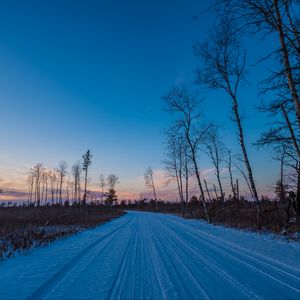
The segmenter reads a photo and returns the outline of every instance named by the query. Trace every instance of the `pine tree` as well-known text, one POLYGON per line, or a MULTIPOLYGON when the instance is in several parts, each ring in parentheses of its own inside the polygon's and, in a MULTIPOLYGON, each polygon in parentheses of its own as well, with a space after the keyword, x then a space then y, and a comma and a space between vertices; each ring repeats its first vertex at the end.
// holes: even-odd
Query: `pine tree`
POLYGON ((113 188, 111 188, 107 191, 109 192, 105 195, 107 196, 105 202, 108 205, 112 206, 114 202, 115 202, 119 199, 118 198, 116 194, 116 190, 113 188))

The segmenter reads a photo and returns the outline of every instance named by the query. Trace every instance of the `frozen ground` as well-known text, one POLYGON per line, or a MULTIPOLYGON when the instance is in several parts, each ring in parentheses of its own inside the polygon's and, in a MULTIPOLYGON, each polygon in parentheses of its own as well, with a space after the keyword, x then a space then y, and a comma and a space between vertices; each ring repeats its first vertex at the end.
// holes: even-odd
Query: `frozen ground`
POLYGON ((149 213, 128 212, 128 214, 96 228, 51 244, 47 247, 37 249, 26 255, 13 258, 0 263, 0 299, 300 299, 300 243, 288 242, 271 236, 255 234, 211 225, 195 220, 185 220, 175 216, 149 213))

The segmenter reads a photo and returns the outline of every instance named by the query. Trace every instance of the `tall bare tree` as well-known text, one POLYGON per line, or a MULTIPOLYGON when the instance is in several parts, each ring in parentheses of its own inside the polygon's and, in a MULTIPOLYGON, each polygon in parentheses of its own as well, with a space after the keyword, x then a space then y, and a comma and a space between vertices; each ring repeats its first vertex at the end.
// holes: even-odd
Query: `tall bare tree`
POLYGON ((198 83, 212 89, 220 89, 225 91, 232 101, 232 106, 233 118, 238 130, 238 136, 239 142, 243 156, 243 160, 247 171, 248 179, 256 206, 258 221, 262 221, 262 212, 250 162, 247 151, 239 104, 238 92, 240 85, 245 81, 246 69, 245 71, 246 57, 246 50, 242 47, 236 34, 236 28, 229 17, 220 20, 219 24, 215 27, 210 35, 209 39, 202 43, 194 45, 195 54, 201 59, 201 65, 197 70, 197 79, 198 83))
POLYGON ((155 185, 154 181, 153 170, 151 166, 149 166, 146 170, 144 174, 145 184, 147 186, 152 189, 154 197, 155 203, 155 208, 157 211, 157 198, 155 185))
POLYGON ((34 204, 38 206, 40 205, 41 201, 41 179, 44 168, 42 163, 37 163, 33 168, 32 172, 35 179, 35 183, 34 181, 35 187, 35 199, 34 204))
POLYGON ((218 183, 220 194, 221 201, 224 202, 224 193, 222 184, 221 179, 221 165, 224 159, 225 151, 225 147, 220 137, 220 135, 218 131, 218 126, 214 125, 216 124, 211 124, 211 125, 206 132, 203 138, 204 150, 204 151, 207 155, 211 161, 215 169, 216 173, 215 173, 218 183))
POLYGON ((56 197, 55 199, 56 184, 58 179, 57 172, 56 170, 49 170, 49 178, 50 184, 51 196, 51 200, 52 204, 54 204, 56 197))
POLYGON ((232 156, 231 151, 227 149, 227 156, 226 163, 229 174, 230 180, 230 184, 233 198, 236 203, 238 203, 239 197, 238 199, 237 187, 234 183, 233 177, 232 166, 232 156))
POLYGON ((32 199, 34 184, 34 172, 32 168, 31 168, 29 172, 28 179, 27 177, 28 191, 28 202, 31 203, 32 199))
POLYGON ((49 176, 48 169, 45 168, 42 173, 41 175, 42 189, 42 193, 41 200, 44 200, 45 205, 46 204, 48 199, 48 180, 49 176))
POLYGON ((81 198, 80 193, 80 185, 81 175, 82 167, 79 161, 72 166, 72 171, 74 186, 74 198, 75 202, 80 202, 81 198))
MULTIPOLYGON (((294 108, 288 100, 282 95, 278 96, 282 99, 269 102, 268 104, 263 103, 259 108, 261 112, 268 113, 271 118, 273 118, 273 123, 271 128, 262 133, 256 144, 258 147, 265 146, 270 146, 280 161, 284 161, 291 168, 295 171, 295 175, 299 177, 300 175, 300 170, 298 168, 300 161, 300 151, 299 128, 296 121, 292 118, 291 114, 294 108), (285 159, 282 159, 281 152, 282 154, 282 149, 285 149, 284 154, 285 159)), ((296 185, 296 211, 298 216, 300 217, 300 183, 296 185)), ((298 178, 296 182, 300 182, 300 178, 298 178)))
POLYGON ((209 190, 208 187, 206 179, 204 179, 204 183, 208 197, 210 202, 212 202, 212 198, 209 190))
POLYGON ((67 167, 68 167, 66 162, 64 161, 60 161, 59 166, 57 170, 59 177, 59 202, 62 206, 62 190, 64 179, 67 173, 67 167))
POLYGON ((167 111, 177 115, 179 117, 176 123, 177 127, 182 131, 185 138, 189 147, 189 154, 193 164, 194 170, 197 180, 200 191, 200 199, 203 206, 206 218, 209 223, 210 219, 207 209, 207 205, 205 200, 205 196, 200 176, 200 172, 198 163, 199 149, 203 137, 208 127, 206 126, 199 126, 199 122, 201 118, 200 110, 199 107, 200 101, 197 93, 190 91, 186 86, 182 85, 183 86, 176 86, 171 89, 168 94, 163 97, 164 103, 165 101, 167 111))
POLYGON ((101 202, 103 205, 104 201, 104 189, 106 185, 106 181, 104 175, 102 174, 99 175, 99 180, 101 191, 101 202))
POLYGON ((189 184, 188 183, 188 172, 185 177, 185 140, 183 136, 178 136, 176 128, 175 129, 171 127, 170 129, 166 131, 167 143, 166 152, 165 154, 166 158, 164 162, 165 167, 169 174, 172 180, 176 180, 177 187, 180 200, 182 208, 182 214, 184 215, 185 206, 187 201, 185 199, 184 194, 186 194, 186 190, 188 193, 188 186, 184 186, 184 176, 185 178, 185 185, 189 184))
POLYGON ((225 4, 226 10, 230 12, 232 17, 238 19, 240 24, 242 20, 246 21, 240 27, 254 30, 254 33, 262 32, 267 35, 272 34, 277 36, 278 44, 274 43, 274 47, 273 52, 276 57, 280 67, 278 71, 274 72, 276 77, 284 77, 290 94, 290 98, 293 103, 298 126, 300 128, 300 111, 299 88, 300 56, 300 22, 299 13, 300 5, 299 1, 289 0, 230 0, 218 1, 223 3, 223 9, 225 4))

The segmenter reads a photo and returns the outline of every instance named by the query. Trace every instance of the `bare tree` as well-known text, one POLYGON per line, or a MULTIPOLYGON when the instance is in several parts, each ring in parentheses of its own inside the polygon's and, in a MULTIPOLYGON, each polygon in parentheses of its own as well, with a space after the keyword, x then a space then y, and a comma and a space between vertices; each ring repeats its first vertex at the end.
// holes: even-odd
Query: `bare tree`
POLYGON ((45 205, 46 204, 48 199, 48 180, 49 176, 48 173, 48 169, 45 168, 42 173, 41 175, 42 189, 42 193, 41 200, 45 199, 44 200, 45 205))
MULTIPOLYGON (((184 172, 184 167, 185 160, 184 162, 185 151, 184 147, 185 139, 181 136, 177 136, 176 127, 175 130, 171 127, 166 133, 167 140, 167 144, 165 156, 168 157, 164 161, 165 167, 171 177, 172 180, 176 180, 178 191, 179 197, 181 202, 182 210, 182 214, 184 215, 185 206, 186 202, 184 198, 184 191, 183 191, 186 187, 184 188, 183 180, 184 172)), ((188 183, 186 179, 186 185, 188 183)))
POLYGON ((70 197, 69 190, 71 186, 70 177, 68 176, 66 184, 66 200, 69 205, 70 202, 70 197))
POLYGON ((53 205, 55 201, 55 195, 56 187, 58 179, 57 173, 56 170, 49 170, 50 189, 51 191, 51 201, 53 205))
POLYGON ((211 161, 214 167, 216 172, 215 174, 218 182, 220 193, 220 197, 222 202, 224 202, 224 193, 222 184, 221 179, 221 163, 223 162, 225 151, 225 147, 222 141, 221 140, 218 130, 218 126, 212 124, 208 129, 203 137, 204 151, 207 155, 211 161))
MULTIPOLYGON (((244 171, 244 166, 237 162, 235 165, 235 168, 239 171, 243 178, 249 190, 250 194, 251 197, 254 198, 253 192, 251 186, 250 182, 245 170, 244 171)), ((237 186, 238 184, 238 179, 237 181, 237 186)), ((239 191, 237 193, 239 196, 239 191)), ((241 158, 240 161, 242 161, 241 158)))
POLYGON ((202 185, 200 176, 200 172, 198 164, 199 148, 204 134, 209 126, 199 126, 199 120, 201 115, 199 108, 200 101, 198 98, 198 94, 190 91, 188 89, 186 86, 174 86, 169 92, 163 99, 166 105, 166 111, 179 115, 179 118, 176 123, 179 129, 183 131, 183 134, 189 146, 189 154, 193 164, 194 170, 197 180, 200 191, 200 198, 203 205, 204 210, 207 221, 210 222, 210 218, 207 209, 204 192, 202 185))
POLYGON ((212 197, 211 199, 210 191, 209 191, 206 179, 204 179, 204 182, 207 194, 210 202, 212 202, 212 197))
POLYGON ((189 200, 189 180, 191 173, 192 175, 191 169, 192 171, 192 162, 191 157, 189 153, 189 146, 186 140, 182 135, 181 139, 183 140, 183 146, 182 144, 183 150, 183 175, 185 183, 185 204, 186 206, 189 200))
POLYGON ((101 201, 103 205, 104 199, 104 189, 106 185, 106 181, 104 175, 102 174, 99 175, 99 180, 101 191, 101 201))
POLYGON ((90 150, 86 150, 88 151, 82 156, 83 160, 83 171, 85 171, 85 184, 84 191, 83 202, 85 205, 87 198, 87 185, 88 169, 91 164, 92 154, 91 156, 90 150))
MULTIPOLYGON (((282 149, 284 149, 285 156, 284 163, 294 170, 296 176, 300 177, 300 170, 298 168, 300 160, 299 131, 299 128, 296 121, 291 120, 291 111, 293 111, 293 107, 289 101, 282 95, 280 96, 284 99, 273 101, 267 104, 262 104, 259 108, 261 112, 268 113, 270 117, 275 118, 271 128, 262 133, 256 144, 259 147, 266 146, 270 146, 275 154, 278 160, 282 161, 281 155, 277 153, 282 153, 282 149)), ((296 184, 296 211, 299 218, 300 215, 300 184, 296 184)), ((300 182, 300 178, 298 178, 296 182, 300 182)), ((280 184, 276 187, 279 188, 280 184)))
POLYGON ((62 206, 62 190, 64 179, 67 173, 67 167, 68 167, 66 162, 65 161, 61 161, 57 170, 59 177, 59 202, 62 206))
POLYGON ((300 126, 300 115, 299 84, 300 56, 300 37, 299 1, 285 0, 229 0, 231 1, 226 0, 225 3, 228 10, 228 6, 233 17, 238 18, 239 22, 244 19, 247 22, 242 26, 245 28, 254 28, 255 33, 260 32, 267 34, 275 33, 278 38, 278 43, 273 52, 277 57, 277 61, 281 67, 279 71, 277 71, 275 77, 284 77, 294 106, 294 110, 299 128, 300 126))
POLYGON ((144 174, 145 184, 147 186, 152 189, 154 197, 155 203, 155 210, 157 210, 157 199, 155 185, 154 183, 153 170, 151 166, 149 166, 146 170, 144 174))
POLYGON ((234 201, 236 201, 237 204, 239 200, 237 194, 237 187, 234 183, 232 169, 232 155, 230 150, 227 150, 228 156, 227 160, 226 161, 228 172, 229 172, 230 182, 232 192, 234 201))
POLYGON ((29 172, 28 179, 27 177, 28 191, 28 202, 31 203, 32 199, 33 192, 34 180, 34 173, 32 167, 29 172))
POLYGON ((119 183, 119 180, 118 176, 114 175, 116 174, 109 174, 107 177, 107 184, 109 188, 110 189, 114 189, 116 184, 119 183))
POLYGON ((32 170, 33 177, 35 178, 34 182, 35 186, 35 197, 34 204, 38 206, 40 205, 41 201, 41 178, 44 168, 42 163, 39 163, 35 165, 32 170))
POLYGON ((259 199, 254 179, 251 165, 248 157, 248 153, 246 147, 245 139, 241 116, 239 107, 238 92, 240 85, 244 82, 246 73, 245 67, 246 61, 246 51, 241 45, 235 32, 236 28, 229 18, 223 18, 218 25, 214 29, 209 38, 204 43, 195 45, 195 53, 200 59, 202 64, 197 70, 197 79, 198 83, 212 89, 222 89, 228 94, 232 102, 233 119, 237 127, 239 141, 243 156, 243 160, 247 170, 248 180, 251 188, 251 192, 256 205, 258 221, 262 221, 262 212, 260 206, 259 199))
POLYGON ((80 185, 81 175, 82 167, 79 161, 72 166, 72 171, 74 186, 74 200, 80 202, 81 198, 80 193, 80 185))

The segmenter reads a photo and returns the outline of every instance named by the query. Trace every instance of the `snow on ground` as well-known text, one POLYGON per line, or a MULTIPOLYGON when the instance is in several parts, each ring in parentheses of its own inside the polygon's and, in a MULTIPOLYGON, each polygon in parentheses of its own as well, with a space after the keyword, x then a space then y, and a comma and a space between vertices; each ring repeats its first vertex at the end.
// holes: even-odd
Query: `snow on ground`
POLYGON ((162 214, 134 212, 130 212, 126 215, 98 227, 53 243, 46 247, 37 249, 25 255, 6 260, 0 263, 0 299, 300 299, 300 243, 290 242, 267 235, 262 235, 211 225, 195 220, 185 220, 175 216, 162 214))

